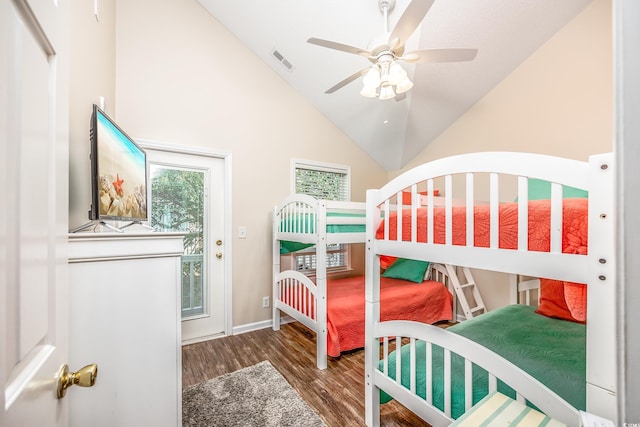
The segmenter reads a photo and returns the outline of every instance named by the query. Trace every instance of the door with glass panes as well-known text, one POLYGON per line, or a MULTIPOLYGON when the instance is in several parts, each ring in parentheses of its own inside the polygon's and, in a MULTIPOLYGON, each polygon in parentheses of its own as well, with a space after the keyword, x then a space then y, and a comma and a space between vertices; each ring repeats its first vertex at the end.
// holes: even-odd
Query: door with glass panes
POLYGON ((182 261, 181 306, 183 343, 200 341, 226 334, 225 273, 224 205, 226 187, 224 170, 226 161, 222 158, 146 148, 149 161, 149 180, 151 205, 150 224, 157 231, 185 233, 182 261))

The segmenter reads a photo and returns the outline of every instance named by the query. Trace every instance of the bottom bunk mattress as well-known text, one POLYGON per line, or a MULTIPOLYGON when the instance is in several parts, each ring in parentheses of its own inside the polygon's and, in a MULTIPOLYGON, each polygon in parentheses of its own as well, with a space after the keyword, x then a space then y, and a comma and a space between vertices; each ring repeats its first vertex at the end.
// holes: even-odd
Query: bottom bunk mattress
MULTIPOLYGON (((327 284, 327 355, 337 358, 342 352, 364 347, 365 339, 365 276, 354 276, 340 279, 328 279, 327 284)), ((453 297, 445 285, 439 282, 429 280, 419 283, 396 279, 381 277, 380 282, 380 300, 381 320, 397 319, 418 321, 424 323, 432 324, 439 321, 452 319, 452 305, 453 297)))
MULTIPOLYGON (((480 344, 503 357, 524 370, 557 394, 578 410, 586 410, 586 325, 569 321, 550 318, 535 312, 536 307, 524 305, 510 305, 484 314, 446 329, 480 344)), ((464 389, 464 362, 461 356, 453 354, 451 361, 451 415, 455 420, 465 412, 464 389)), ((432 350, 433 364, 433 405, 442 410, 444 406, 443 400, 444 376, 443 349, 434 345, 432 350)), ((473 405, 488 394, 488 376, 485 370, 473 364, 473 405)), ((416 344, 417 371, 416 376, 418 395, 425 399, 425 374, 426 344, 421 341, 416 344)), ((409 362, 409 348, 405 345, 402 349, 401 384, 408 388, 410 383, 409 362)), ((499 380, 498 391, 515 399, 515 392, 499 380)), ((389 355, 389 375, 395 379, 395 352, 389 355)), ((387 403, 392 397, 381 391, 381 403, 387 403)))

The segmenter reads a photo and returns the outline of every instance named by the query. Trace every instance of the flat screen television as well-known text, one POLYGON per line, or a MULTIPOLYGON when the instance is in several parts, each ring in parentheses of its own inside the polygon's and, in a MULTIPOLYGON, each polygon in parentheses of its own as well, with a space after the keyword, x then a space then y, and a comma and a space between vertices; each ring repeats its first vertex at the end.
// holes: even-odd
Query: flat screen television
POLYGON ((94 104, 91 119, 90 131, 91 149, 91 175, 92 195, 91 208, 89 212, 89 219, 93 221, 102 221, 106 220, 140 222, 148 220, 147 201, 147 171, 146 154, 107 114, 94 104))

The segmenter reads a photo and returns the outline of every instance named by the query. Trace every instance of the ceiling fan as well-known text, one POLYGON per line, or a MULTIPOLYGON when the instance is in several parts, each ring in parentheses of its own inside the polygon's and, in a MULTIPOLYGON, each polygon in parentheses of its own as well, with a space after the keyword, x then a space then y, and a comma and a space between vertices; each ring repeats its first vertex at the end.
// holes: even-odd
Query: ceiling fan
POLYGON ((364 75, 361 95, 369 97, 377 97, 384 100, 394 98, 398 100, 404 97, 404 93, 413 87, 413 83, 409 79, 406 72, 399 62, 415 63, 434 62, 456 62, 473 60, 477 53, 477 49, 456 48, 417 50, 405 53, 405 44, 424 18, 435 0, 412 0, 400 18, 393 31, 389 32, 388 25, 388 14, 395 8, 395 0, 378 0, 378 6, 384 18, 384 33, 371 42, 368 50, 336 42, 312 37, 308 39, 308 43, 365 57, 373 64, 358 71, 344 79, 324 92, 329 95, 364 75))

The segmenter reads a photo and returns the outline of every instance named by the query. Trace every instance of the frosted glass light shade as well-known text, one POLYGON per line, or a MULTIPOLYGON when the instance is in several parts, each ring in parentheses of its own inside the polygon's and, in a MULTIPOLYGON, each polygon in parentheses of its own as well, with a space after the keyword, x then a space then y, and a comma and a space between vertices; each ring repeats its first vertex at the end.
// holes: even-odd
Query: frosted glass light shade
POLYGON ((403 67, 396 62, 392 62, 390 66, 389 71, 389 83, 393 85, 397 85, 402 81, 407 78, 407 74, 403 67))
POLYGON ((363 85, 366 86, 376 88, 380 85, 380 72, 377 66, 374 65, 369 69, 363 78, 363 85))
POLYGON ((399 93, 404 93, 411 89, 414 85, 405 74, 405 79, 399 82, 396 86, 396 92, 399 93))
POLYGON ((361 91, 360 92, 361 95, 366 97, 375 98, 377 95, 377 87, 365 85, 363 85, 363 87, 361 91))
POLYGON ((395 93, 392 86, 388 84, 380 87, 380 92, 379 99, 382 100, 386 100, 394 98, 396 94, 395 93))

